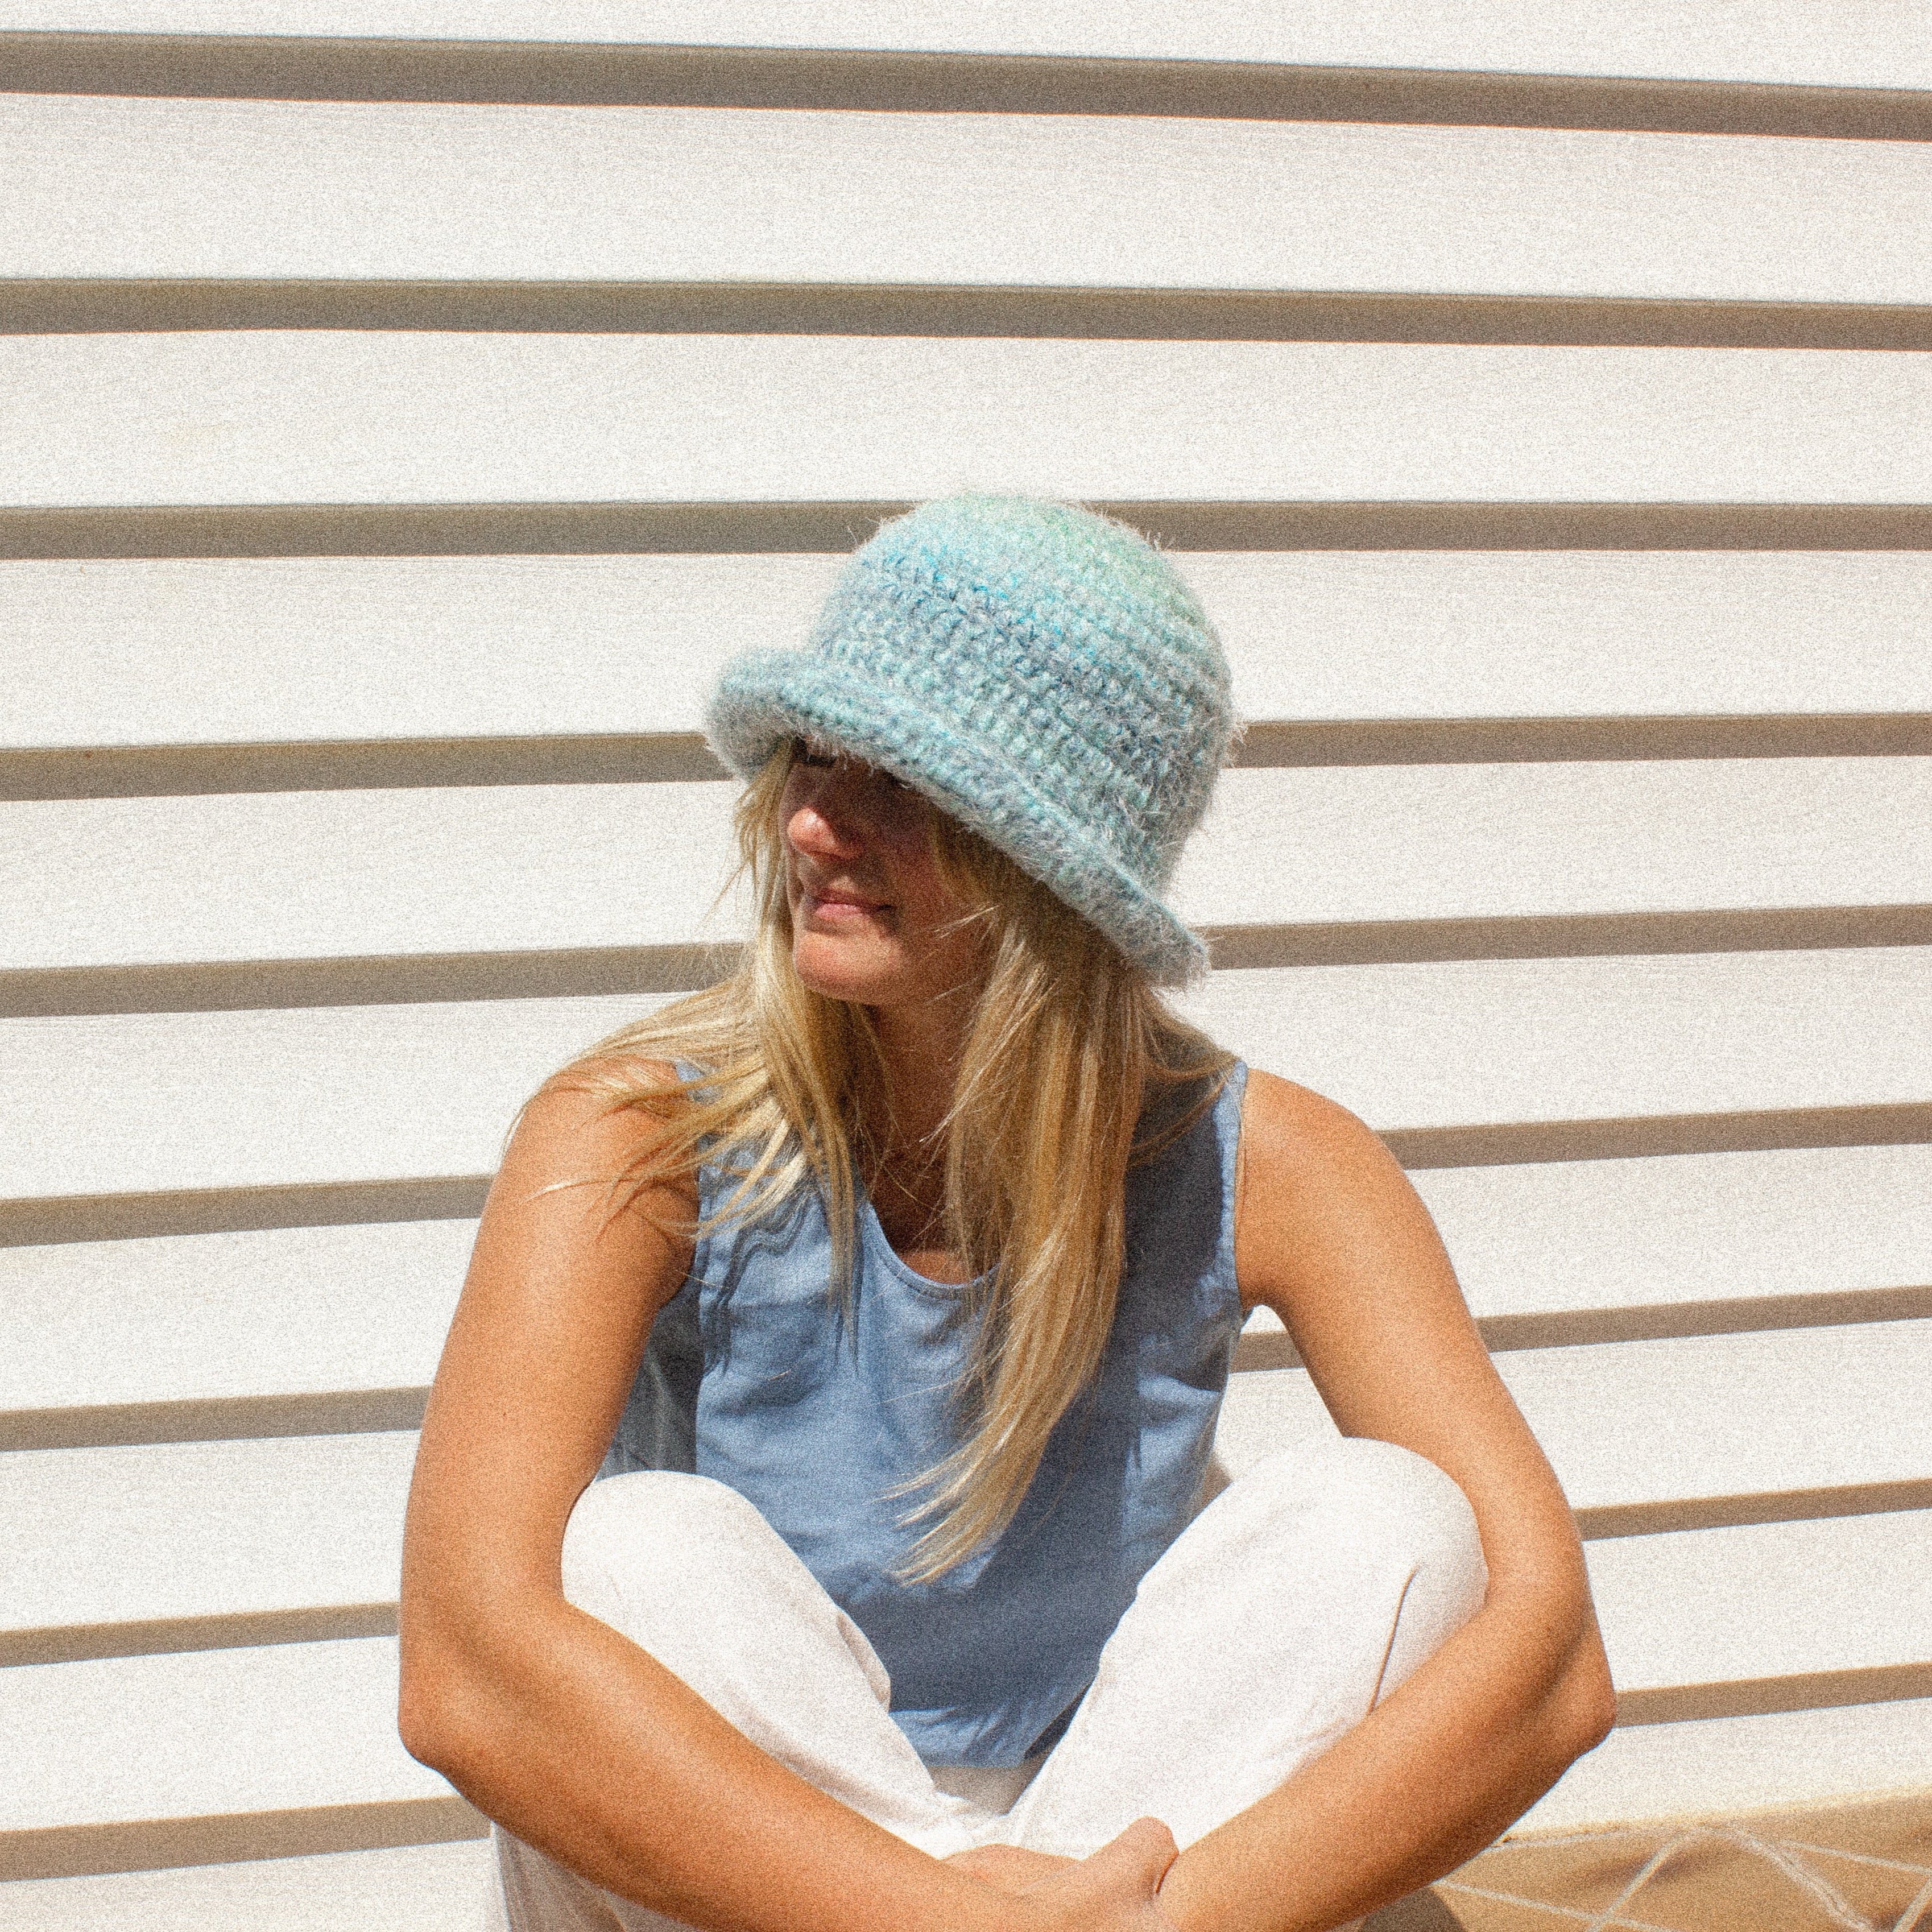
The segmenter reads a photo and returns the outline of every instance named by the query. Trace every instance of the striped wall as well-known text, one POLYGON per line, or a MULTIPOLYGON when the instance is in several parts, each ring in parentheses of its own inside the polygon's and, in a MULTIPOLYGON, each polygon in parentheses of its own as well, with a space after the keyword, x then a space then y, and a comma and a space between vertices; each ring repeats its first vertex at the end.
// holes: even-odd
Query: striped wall
MULTIPOLYGON (((1618 1730, 1529 1815, 1525 1829, 1921 1786, 1932 1771, 1932 34, 1916 4, 1316 6, 723 4, 500 0, 12 0, 0 15, 0 1924, 431 1928, 475 1922, 480 1822, 393 1737, 397 1544, 415 1426, 502 1132, 522 1095, 579 1045, 716 972, 740 928, 722 884, 729 794, 698 732, 703 692, 732 650, 796 638, 844 552, 894 508, 964 485, 1077 496, 1160 536, 1223 626, 1249 733, 1178 889, 1217 966, 1189 1005, 1246 1057, 1339 1096, 1386 1135, 1439 1220, 1488 1340, 1579 1510, 1622 1700, 1618 1730)), ((1228 1469, 1328 1420, 1280 1330, 1246 1335, 1218 1448, 1228 1469)))

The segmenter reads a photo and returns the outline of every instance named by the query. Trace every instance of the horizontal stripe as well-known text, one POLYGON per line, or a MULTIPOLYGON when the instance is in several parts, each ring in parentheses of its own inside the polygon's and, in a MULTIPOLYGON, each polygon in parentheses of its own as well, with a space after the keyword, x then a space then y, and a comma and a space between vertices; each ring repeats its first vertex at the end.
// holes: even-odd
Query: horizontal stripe
MULTIPOLYGON (((0 751, 0 801, 527 784, 688 782, 728 776, 697 733, 424 740, 402 738, 304 744, 112 746, 0 751)), ((1249 722, 1230 759, 1235 768, 1254 769, 1474 763, 1615 762, 1700 758, 1932 756, 1932 713, 1820 715, 1249 722)))
POLYGON ((489 1821, 458 1796, 260 1812, 0 1831, 0 1880, 26 1880, 343 1852, 486 1837, 489 1821))
MULTIPOLYGON (((1872 83, 1912 64, 1910 51, 1880 32, 1856 58, 1802 41, 1802 52, 1780 62, 1761 45, 1725 51, 1724 68, 1778 77, 1737 84, 1676 75, 1699 64, 1696 51, 1658 59, 1671 77, 1659 81, 1590 74, 1603 56, 1583 37, 1577 50, 1582 74, 1428 70, 1467 65, 1515 68, 1528 51, 1520 33, 1437 50, 1428 62, 1397 56, 1400 66, 1276 66, 1256 56, 1112 58, 1055 48, 1052 54, 922 47, 905 52, 782 48, 561 44, 527 33, 512 46, 453 44, 472 19, 440 23, 449 39, 413 44, 287 37, 281 16, 272 16, 274 39, 213 34, 10 34, 1 44, 16 88, 109 94, 718 106, 963 112, 1200 114, 1262 118, 1423 121, 1911 139, 1923 135, 1927 112, 1918 88, 1872 83), (1806 86, 1795 76, 1852 66, 1858 74, 1852 86, 1806 86)), ((1306 50, 1307 38, 1288 34, 1269 52, 1306 50)))
POLYGON ((1932 1696, 1932 1664, 1908 1664, 1868 1669, 1814 1672, 1664 1688, 1618 1694, 1616 1721, 1619 1726, 1652 1724, 1725 1716, 1756 1715, 1932 1696))
MULTIPOLYGON (((14 644, 3 742, 26 762, 4 764, 16 796, 44 782, 63 795, 432 779, 511 782, 569 759, 594 770, 635 746, 642 776, 679 741, 693 754, 710 685, 745 643, 801 644, 843 560, 836 552, 599 555, 224 557, 13 561, 0 568, 0 627, 14 644)), ((1430 762, 1607 756, 1869 755, 1912 752, 1932 707, 1932 664, 1922 646, 1932 562, 1925 551, 1300 550, 1173 553, 1222 637, 1253 762, 1430 762)))
POLYGON ((0 279, 0 334, 147 331, 350 328, 477 332, 956 335, 1145 340, 1320 340, 1544 345, 1922 350, 1932 347, 1932 312, 1922 306, 1869 302, 1716 302, 1702 299, 1173 291, 1096 287, 892 286, 590 283, 86 278, 0 279))
MULTIPOLYGON (((1904 944, 1926 934, 1932 908, 1901 902, 1926 887, 1921 824, 1932 821, 1932 758, 1252 769, 1228 773, 1167 894, 1182 918, 1214 935, 1229 968, 1313 964, 1327 951, 1357 959, 1480 954, 1490 921, 1500 950, 1516 955, 1645 951, 1652 920, 1661 950, 1718 950, 1730 914, 1740 944, 1904 944)), ((704 982, 724 964, 694 950, 745 932, 728 785, 704 783, 320 791, 0 805, 0 899, 9 909, 0 965, 14 971, 213 964, 226 962, 638 949, 688 950, 704 982)))
POLYGON ((112 1624, 68 1625, 0 1631, 0 1667, 374 1636, 394 1636, 398 1632, 398 1606, 392 1602, 158 1619, 112 1624))
MULTIPOLYGON (((773 504, 754 502, 207 506, 86 508, 0 508, 0 560, 625 555, 846 552, 911 503, 903 500, 773 504)), ((1090 506, 1131 522, 1174 550, 1704 551, 1916 551, 1932 549, 1932 506, 1880 502, 1357 502, 1135 500, 1089 496, 1090 506)))

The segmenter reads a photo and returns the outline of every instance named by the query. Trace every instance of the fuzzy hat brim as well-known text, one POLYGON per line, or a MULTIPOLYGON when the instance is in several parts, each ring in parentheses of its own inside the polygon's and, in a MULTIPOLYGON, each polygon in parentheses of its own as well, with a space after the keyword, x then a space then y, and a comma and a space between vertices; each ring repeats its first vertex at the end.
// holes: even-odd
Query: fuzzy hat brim
POLYGON ((814 652, 760 651, 740 656, 726 668, 706 712, 706 740, 725 766, 748 782, 785 740, 804 737, 834 746, 912 785, 953 819, 982 837, 1087 918, 1160 985, 1183 985, 1206 969, 1207 946, 1177 915, 1005 761, 996 761, 896 687, 814 652))

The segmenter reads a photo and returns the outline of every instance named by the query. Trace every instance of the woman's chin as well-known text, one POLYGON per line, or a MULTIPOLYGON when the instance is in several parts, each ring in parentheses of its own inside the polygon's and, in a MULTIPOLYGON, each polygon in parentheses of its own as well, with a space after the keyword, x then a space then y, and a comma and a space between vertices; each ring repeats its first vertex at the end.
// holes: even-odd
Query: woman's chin
POLYGON ((878 956, 878 948, 855 944, 850 939, 800 932, 795 934, 793 949, 794 968, 802 984, 824 997, 862 1005, 890 1002, 904 976, 899 961, 878 956))

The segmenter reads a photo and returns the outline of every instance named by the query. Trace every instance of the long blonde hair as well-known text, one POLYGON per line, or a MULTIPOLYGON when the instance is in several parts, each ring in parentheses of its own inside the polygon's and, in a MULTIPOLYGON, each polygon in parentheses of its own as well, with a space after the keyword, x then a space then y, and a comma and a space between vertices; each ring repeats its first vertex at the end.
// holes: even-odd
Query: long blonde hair
MULTIPOLYGON (((963 1288, 976 1340, 957 1399, 959 1441, 902 1492, 923 1496, 906 1520, 934 1520, 914 1546, 902 1576, 918 1582, 942 1576, 1009 1525, 1032 1481, 1054 1426, 1094 1378, 1112 1325, 1125 1250, 1125 1181, 1129 1167, 1169 1144, 1213 1102, 1233 1058, 1171 1012, 1141 972, 1093 926, 998 851, 936 810, 931 814, 934 859, 981 941, 984 972, 945 1124, 944 1233, 974 1278, 963 1288)), ((736 832, 754 908, 754 933, 729 977, 612 1035, 572 1064, 566 1077, 662 1124, 650 1154, 622 1178, 628 1200, 702 1162, 729 1178, 700 1232, 754 1220, 809 1184, 820 1192, 833 1242, 834 1290, 851 1293, 862 1170, 880 1157, 873 1126, 885 1098, 878 1044, 866 1009, 817 994, 794 971, 780 803, 792 752, 782 747, 747 788, 736 812, 736 832), (644 1059, 682 1059, 704 1072, 670 1088, 638 1066, 644 1059)))

